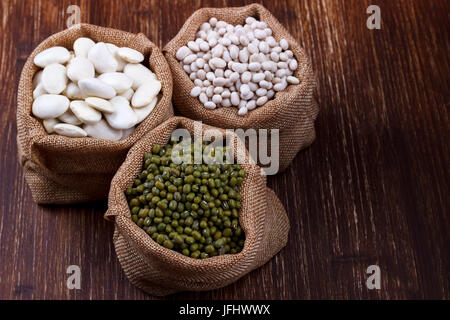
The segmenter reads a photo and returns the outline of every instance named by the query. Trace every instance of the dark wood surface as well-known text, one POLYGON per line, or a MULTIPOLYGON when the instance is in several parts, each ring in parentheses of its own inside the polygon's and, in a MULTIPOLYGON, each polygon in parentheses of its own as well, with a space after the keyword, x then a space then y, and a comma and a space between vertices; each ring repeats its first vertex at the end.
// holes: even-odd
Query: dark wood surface
MULTIPOLYGON (((288 245, 268 263, 230 286, 215 291, 172 295, 168 299, 383 299, 450 298, 449 175, 449 21, 450 1, 389 1, 333 0, 325 1, 277 1, 262 2, 298 40, 310 55, 318 78, 317 96, 321 109, 317 122, 317 139, 311 147, 299 153, 288 171, 268 179, 269 186, 274 189, 287 210, 291 224, 288 245), (382 30, 368 30, 366 9, 372 3, 381 7, 382 30), (381 290, 368 290, 366 268, 373 263, 381 267, 381 290)), ((0 50, 0 135, 1 143, 0 176, 0 299, 149 299, 153 298, 129 284, 117 260, 112 243, 113 225, 102 218, 107 205, 103 202, 73 206, 38 206, 33 202, 17 158, 15 111, 18 79, 27 56, 46 37, 66 28, 66 7, 77 3, 81 9, 81 21, 145 34, 161 48, 174 36, 187 18, 198 8, 208 6, 238 6, 251 1, 13 1, 1 1, 0 50), (66 268, 72 264, 80 265, 82 274, 81 290, 68 290, 66 268)))

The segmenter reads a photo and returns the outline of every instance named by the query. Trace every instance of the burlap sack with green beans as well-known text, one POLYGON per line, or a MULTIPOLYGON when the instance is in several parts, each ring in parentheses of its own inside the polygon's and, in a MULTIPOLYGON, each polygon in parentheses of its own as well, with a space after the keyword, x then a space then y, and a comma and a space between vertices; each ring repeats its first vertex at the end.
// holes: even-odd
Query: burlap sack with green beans
MULTIPOLYGON (((289 222, 285 210, 273 191, 266 187, 266 178, 256 164, 241 164, 247 173, 239 191, 242 196, 242 205, 239 215, 239 220, 246 237, 244 247, 240 253, 221 255, 205 259, 194 259, 159 245, 142 229, 131 220, 131 215, 124 191, 133 185, 135 179, 141 171, 144 154, 150 150, 154 144, 166 145, 173 131, 178 128, 186 128, 192 135, 194 131, 194 121, 186 118, 173 117, 153 130, 136 143, 130 150, 125 161, 112 179, 108 202, 108 210, 104 217, 115 222, 115 228, 113 240, 118 258, 126 275, 134 285, 153 295, 161 296, 181 291, 198 291, 216 289, 230 284, 265 263, 287 244, 289 222)), ((248 153, 237 137, 233 135, 235 155, 238 149, 244 152, 248 158, 248 153)), ((214 127, 203 125, 203 132, 214 127)))
POLYGON ((279 141, 280 171, 284 170, 291 162, 298 151, 310 145, 315 138, 314 122, 320 109, 312 95, 316 85, 316 80, 308 57, 305 51, 269 11, 259 4, 252 4, 244 7, 222 8, 205 8, 198 10, 192 14, 175 37, 164 47, 163 51, 171 69, 173 77, 174 87, 173 101, 176 108, 182 115, 193 119, 200 120, 207 124, 223 128, 262 129, 279 129, 279 141), (179 48, 194 40, 201 25, 212 17, 222 20, 233 25, 242 24, 249 15, 267 23, 272 30, 274 38, 278 41, 283 38, 287 40, 298 62, 298 67, 294 74, 301 82, 297 85, 290 85, 283 91, 276 93, 275 98, 264 105, 248 112, 245 116, 238 116, 236 107, 221 107, 213 110, 207 109, 199 102, 198 98, 190 97, 190 91, 195 86, 174 55, 179 48))
POLYGON ((173 108, 171 103, 172 91, 172 80, 170 70, 160 50, 144 34, 134 34, 114 29, 100 27, 87 24, 81 24, 55 34, 41 42, 28 58, 22 70, 18 89, 17 108, 17 126, 18 134, 17 138, 20 164, 24 167, 25 178, 30 188, 34 201, 41 204, 50 203, 73 203, 104 199, 107 198, 110 182, 117 169, 123 161, 130 147, 145 134, 173 115, 173 108), (162 84, 161 94, 162 98, 146 120, 139 124, 134 132, 127 138, 118 142, 108 140, 89 138, 73 138, 47 133, 40 121, 31 114, 33 99, 32 78, 39 68, 34 65, 33 60, 38 53, 52 46, 63 46, 72 51, 73 42, 79 37, 88 37, 97 42, 103 42, 112 43, 118 46, 126 46, 140 51, 145 57, 144 64, 154 72, 162 84))

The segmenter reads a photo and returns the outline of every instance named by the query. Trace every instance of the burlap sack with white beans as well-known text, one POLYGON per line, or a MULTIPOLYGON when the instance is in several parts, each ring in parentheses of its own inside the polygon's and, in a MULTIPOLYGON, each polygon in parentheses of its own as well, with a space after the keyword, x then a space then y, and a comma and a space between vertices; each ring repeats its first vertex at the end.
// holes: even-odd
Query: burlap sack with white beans
MULTIPOLYGON (((273 191, 266 187, 266 178, 256 164, 245 163, 241 165, 246 171, 246 177, 240 188, 242 203, 239 220, 246 237, 244 247, 240 253, 223 255, 205 259, 194 259, 159 245, 142 229, 131 220, 131 215, 124 191, 132 185, 137 175, 141 172, 144 154, 150 150, 154 144, 166 145, 174 129, 185 128, 192 134, 194 133, 194 121, 183 117, 173 117, 153 130, 136 143, 130 150, 125 161, 119 169, 111 182, 106 218, 115 222, 115 228, 113 240, 118 258, 126 275, 132 283, 150 294, 160 296, 182 291, 199 291, 215 289, 225 286, 237 280, 249 272, 264 264, 286 245, 289 229, 289 223, 286 212, 273 191)), ((233 135, 235 155, 237 149, 243 151, 248 157, 248 153, 237 137, 233 135)), ((203 125, 202 133, 214 127, 203 125)))
POLYGON ((81 24, 55 34, 41 42, 28 58, 23 68, 18 88, 17 107, 17 136, 19 160, 24 168, 25 179, 30 187, 34 201, 41 204, 50 203, 75 203, 95 200, 106 199, 108 193, 110 182, 116 171, 123 161, 130 147, 145 134, 173 115, 173 108, 171 103, 172 91, 172 80, 169 67, 161 51, 144 34, 134 34, 118 30, 86 24, 81 24), (138 50, 145 55, 144 64, 154 72, 162 84, 161 99, 146 120, 139 124, 134 132, 127 138, 118 142, 91 138, 73 138, 47 133, 40 121, 31 114, 33 99, 33 91, 32 80, 34 75, 39 69, 33 62, 34 57, 40 52, 52 46, 63 46, 72 51, 73 42, 79 37, 88 37, 97 42, 102 41, 112 43, 120 47, 125 46, 138 50))
POLYGON ((185 23, 177 35, 164 47, 163 51, 172 71, 174 87, 173 101, 176 108, 181 114, 192 119, 200 120, 207 124, 223 128, 229 128, 280 129, 280 160, 280 171, 284 170, 294 158, 298 151, 310 145, 315 138, 314 122, 317 116, 319 109, 313 95, 316 81, 309 58, 297 42, 269 11, 259 4, 253 4, 244 7, 224 8, 205 8, 195 11, 185 23), (264 105, 249 112, 244 117, 237 114, 238 109, 233 107, 221 107, 213 110, 207 109, 200 103, 198 99, 190 96, 190 92, 194 85, 175 56, 179 48, 194 40, 201 25, 212 17, 234 25, 243 24, 247 16, 252 16, 266 23, 272 29, 274 38, 278 41, 283 38, 287 40, 298 62, 298 67, 294 74, 301 82, 297 85, 290 85, 283 91, 276 93, 275 98, 264 105))

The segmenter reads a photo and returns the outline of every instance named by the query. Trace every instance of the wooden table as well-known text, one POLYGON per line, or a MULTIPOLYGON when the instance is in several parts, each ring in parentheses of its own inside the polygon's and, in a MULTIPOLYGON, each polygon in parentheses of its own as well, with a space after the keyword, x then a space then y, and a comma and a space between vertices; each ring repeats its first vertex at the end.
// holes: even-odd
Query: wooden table
MULTIPOLYGON (((450 298, 449 157, 449 19, 450 2, 445 0, 427 1, 365 1, 357 0, 289 1, 261 1, 299 41, 311 57, 318 79, 317 96, 321 109, 317 122, 317 139, 311 147, 299 153, 288 171, 268 179, 269 186, 274 189, 287 210, 291 224, 288 245, 268 263, 230 286, 210 292, 175 294, 168 299, 393 299, 450 298), (381 9, 381 30, 368 30, 366 7, 376 3, 381 9), (368 265, 379 265, 381 272, 381 290, 369 290, 366 286, 368 265)), ((113 225, 102 218, 107 205, 103 202, 70 206, 38 206, 33 202, 17 158, 15 110, 18 78, 27 56, 46 37, 66 28, 67 7, 74 3, 81 7, 81 21, 145 34, 161 48, 174 36, 187 18, 198 8, 209 6, 238 6, 251 1, 55 1, 11 1, 1 1, 0 90, 0 137, 1 141, 0 180, 0 299, 149 299, 153 298, 132 286, 120 268, 112 243, 113 225), (66 268, 72 264, 81 266, 81 290, 68 290, 66 268)))

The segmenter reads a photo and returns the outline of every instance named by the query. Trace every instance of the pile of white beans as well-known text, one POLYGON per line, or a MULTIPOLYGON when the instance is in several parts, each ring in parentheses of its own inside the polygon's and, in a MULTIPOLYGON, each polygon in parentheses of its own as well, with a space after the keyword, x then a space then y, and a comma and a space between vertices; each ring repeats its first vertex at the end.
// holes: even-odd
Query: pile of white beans
POLYGON ((272 35, 272 31, 265 22, 259 21, 252 17, 246 17, 244 26, 240 25, 234 26, 223 21, 219 21, 214 17, 207 22, 203 23, 197 34, 195 41, 190 41, 176 52, 176 56, 185 71, 196 86, 191 90, 190 95, 198 98, 205 108, 211 109, 234 106, 239 108, 238 115, 245 115, 249 111, 261 106, 274 97, 276 92, 284 90, 290 84, 298 84, 300 80, 293 75, 298 65, 286 39, 281 39, 278 43, 272 35))
POLYGON ((145 59, 141 52, 125 47, 120 48, 111 43, 95 42, 89 38, 81 37, 76 40, 73 45, 73 52, 59 46, 49 48, 36 55, 34 59, 34 64, 44 69, 37 72, 33 80, 33 99, 32 112, 34 116, 43 120, 43 125, 48 133, 55 133, 71 137, 91 137, 116 141, 127 138, 133 131, 136 125, 143 121, 152 111, 158 102, 158 94, 161 89, 161 83, 157 80, 156 75, 141 63, 145 59))

